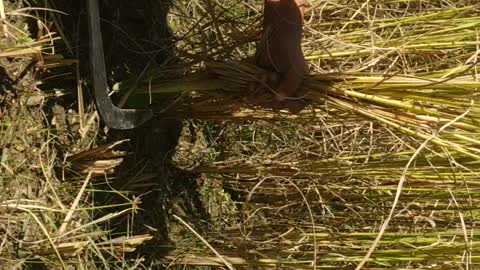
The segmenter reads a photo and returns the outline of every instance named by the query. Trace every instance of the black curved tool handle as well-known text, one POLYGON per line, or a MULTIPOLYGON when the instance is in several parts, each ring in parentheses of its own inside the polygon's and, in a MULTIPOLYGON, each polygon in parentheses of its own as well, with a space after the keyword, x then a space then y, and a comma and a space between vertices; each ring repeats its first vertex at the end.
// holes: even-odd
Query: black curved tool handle
POLYGON ((89 30, 90 46, 89 50, 90 54, 90 60, 94 91, 95 98, 98 112, 106 125, 114 129, 132 129, 138 127, 152 118, 154 114, 149 110, 125 109, 121 109, 115 106, 108 95, 108 88, 102 38, 101 30, 98 0, 87 0, 87 7, 89 30))

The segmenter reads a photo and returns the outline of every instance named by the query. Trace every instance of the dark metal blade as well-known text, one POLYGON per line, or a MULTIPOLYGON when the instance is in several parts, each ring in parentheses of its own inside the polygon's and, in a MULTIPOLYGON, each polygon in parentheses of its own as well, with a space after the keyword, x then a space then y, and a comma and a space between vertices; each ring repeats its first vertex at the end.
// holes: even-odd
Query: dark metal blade
POLYGON ((93 80, 94 93, 98 112, 105 123, 108 126, 115 129, 132 129, 138 127, 152 118, 154 114, 149 110, 125 109, 121 109, 115 106, 108 95, 108 88, 106 76, 106 71, 100 22, 99 7, 98 0, 87 0, 87 7, 90 41, 90 57, 91 69, 93 80))

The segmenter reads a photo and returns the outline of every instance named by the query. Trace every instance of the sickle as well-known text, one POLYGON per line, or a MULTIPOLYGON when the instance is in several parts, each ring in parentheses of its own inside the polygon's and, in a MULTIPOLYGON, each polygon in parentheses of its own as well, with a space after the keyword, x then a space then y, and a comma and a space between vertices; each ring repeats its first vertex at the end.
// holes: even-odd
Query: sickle
POLYGON ((127 109, 121 109, 115 106, 108 95, 108 87, 106 77, 106 71, 100 23, 98 0, 87 0, 87 9, 89 29, 90 46, 89 50, 90 54, 90 61, 93 80, 94 94, 98 112, 107 126, 114 129, 132 129, 138 127, 152 118, 154 114, 149 110, 127 109))

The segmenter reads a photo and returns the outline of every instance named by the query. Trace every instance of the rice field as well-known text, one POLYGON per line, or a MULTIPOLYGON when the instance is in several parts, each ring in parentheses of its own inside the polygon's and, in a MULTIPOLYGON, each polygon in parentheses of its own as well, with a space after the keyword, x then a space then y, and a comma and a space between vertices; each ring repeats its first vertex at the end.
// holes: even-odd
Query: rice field
MULTIPOLYGON (((5 191, 0 198, 0 260, 7 269, 116 269, 475 269, 480 263, 477 223, 480 219, 480 123, 478 59, 479 49, 480 3, 474 0, 454 1, 391 0, 369 1, 310 1, 305 18, 303 48, 312 72, 302 83, 310 106, 297 115, 273 111, 254 102, 263 96, 255 87, 260 69, 243 60, 254 54, 258 33, 261 29, 262 1, 178 1, 171 3, 164 18, 171 30, 172 57, 159 64, 129 62, 128 52, 137 50, 127 46, 123 66, 142 68, 112 83, 113 99, 136 87, 129 101, 129 106, 155 106, 161 119, 177 119, 180 131, 167 155, 159 159, 143 154, 142 149, 152 147, 149 135, 164 140, 162 128, 153 125, 132 133, 114 132, 103 127, 88 96, 83 103, 74 94, 71 102, 37 103, 25 110, 22 102, 33 93, 40 95, 53 79, 32 73, 31 80, 40 81, 41 91, 30 90, 16 98, 0 92, 0 109, 1 185, 5 191)), ((69 69, 69 75, 48 67, 75 88, 84 71, 69 65, 61 40, 72 41, 52 14, 59 6, 52 5, 42 9, 12 9, 30 14, 53 29, 50 39, 62 44, 48 42, 40 38, 24 41, 22 49, 40 45, 45 56, 52 47, 58 49, 43 62, 69 69)), ((125 32, 140 44, 146 56, 157 55, 147 47, 151 42, 133 38, 134 32, 125 32)), ((0 59, 4 58, 14 50, 1 48, 0 59)), ((162 19, 150 16, 147 21, 154 25, 162 19)), ((15 14, 7 4, 7 17, 15 14)), ((28 54, 17 49, 24 59, 28 54)), ((51 94, 43 98, 57 100, 51 94)))

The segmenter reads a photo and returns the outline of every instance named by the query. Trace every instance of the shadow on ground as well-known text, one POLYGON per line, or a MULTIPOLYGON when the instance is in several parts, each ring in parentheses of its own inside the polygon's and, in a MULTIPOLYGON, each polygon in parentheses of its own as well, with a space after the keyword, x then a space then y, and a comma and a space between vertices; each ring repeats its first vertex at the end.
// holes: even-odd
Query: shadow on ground
MULTIPOLYGON (((130 138, 127 150, 132 153, 115 177, 114 188, 124 191, 130 191, 132 195, 141 198, 141 209, 137 214, 133 223, 128 218, 111 225, 110 229, 125 231, 127 227, 135 234, 149 233, 154 235, 154 239, 141 248, 138 255, 147 257, 154 261, 169 249, 160 247, 173 246, 174 240, 170 231, 173 220, 171 216, 175 214, 183 218, 201 232, 206 226, 200 222, 209 218, 202 204, 197 186, 196 176, 175 167, 171 161, 183 124, 181 119, 157 117, 140 128, 130 131, 111 131, 104 137, 107 143, 130 138)), ((172 36, 167 24, 166 14, 173 3, 166 1, 146 0, 148 1, 101 1, 102 27, 107 67, 109 71, 109 84, 134 77, 141 73, 147 62, 154 68, 161 68, 167 58, 171 59, 174 54, 172 36)), ((84 1, 69 1, 67 5, 65 1, 55 0, 52 7, 68 14, 61 19, 68 42, 79 45, 74 47, 79 59, 88 59, 88 43, 86 23, 86 11, 84 1)), ((86 75, 88 70, 85 60, 82 73, 86 75)), ((103 200, 111 201, 112 197, 104 195, 103 200)), ((92 96, 87 94, 86 99, 92 101, 92 96)), ((70 57, 77 58, 76 54, 70 57)))

